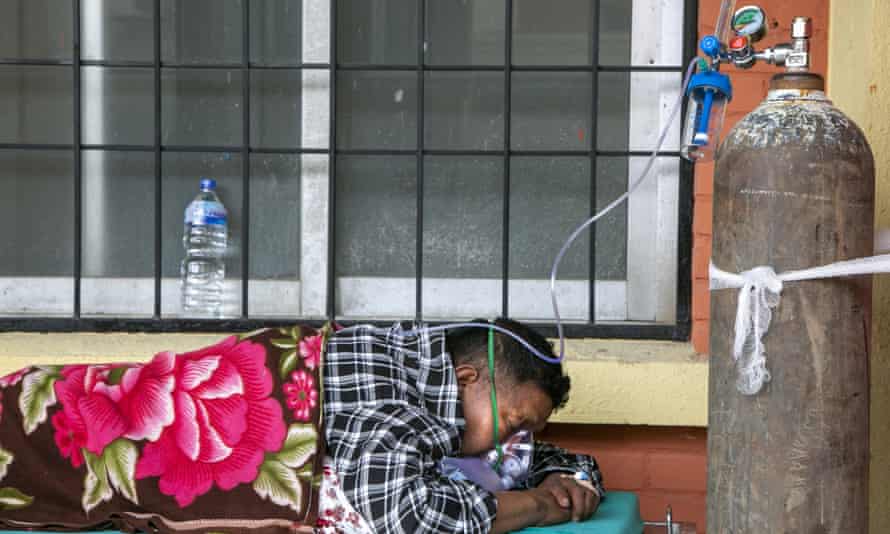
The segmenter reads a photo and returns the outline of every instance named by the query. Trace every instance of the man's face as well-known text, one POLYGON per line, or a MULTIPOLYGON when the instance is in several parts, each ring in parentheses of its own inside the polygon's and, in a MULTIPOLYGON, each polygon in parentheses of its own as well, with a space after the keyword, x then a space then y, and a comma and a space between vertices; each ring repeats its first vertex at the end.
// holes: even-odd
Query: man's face
MULTIPOLYGON (((501 379, 495 375, 499 421, 499 443, 520 430, 535 432, 543 429, 553 409, 553 405, 548 395, 536 385, 529 383, 516 384, 511 380, 501 379)), ((490 393, 490 384, 487 373, 483 374, 469 365, 460 365, 457 369, 461 400, 466 424, 462 442, 462 455, 469 456, 481 454, 493 448, 493 423, 490 393)))

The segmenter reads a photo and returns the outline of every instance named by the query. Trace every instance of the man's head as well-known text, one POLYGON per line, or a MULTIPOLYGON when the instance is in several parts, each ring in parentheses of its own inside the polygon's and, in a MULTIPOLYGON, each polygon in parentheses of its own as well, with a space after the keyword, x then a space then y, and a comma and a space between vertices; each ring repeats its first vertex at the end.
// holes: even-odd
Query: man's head
MULTIPOLYGON (((499 441, 520 430, 537 431, 543 428, 552 411, 563 406, 567 400, 570 383, 569 377, 563 374, 562 365, 544 362, 511 337, 495 331, 494 339, 495 380, 499 418, 499 441)), ((457 376, 466 425, 463 438, 462 452, 466 455, 480 454, 492 448, 493 425, 488 364, 488 330, 477 327, 449 331, 446 335, 446 348, 450 352, 457 376)), ((545 355, 553 356, 552 346, 544 337, 518 322, 507 319, 498 319, 493 323, 516 334, 545 355)), ((486 320, 473 320, 482 324, 486 320)))

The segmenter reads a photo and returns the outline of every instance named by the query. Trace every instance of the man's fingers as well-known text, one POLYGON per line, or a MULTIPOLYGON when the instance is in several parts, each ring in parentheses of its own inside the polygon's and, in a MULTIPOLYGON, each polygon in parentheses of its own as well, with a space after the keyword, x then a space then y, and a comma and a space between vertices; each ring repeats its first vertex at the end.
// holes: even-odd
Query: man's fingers
POLYGON ((589 516, 589 510, 590 504, 588 492, 584 490, 584 493, 581 497, 581 502, 579 507, 578 516, 578 521, 582 521, 586 520, 589 516))
POLYGON ((557 503, 563 508, 570 508, 572 504, 572 501, 569 493, 563 484, 552 484, 547 488, 553 496, 557 503))
POLYGON ((599 495, 590 482, 583 480, 579 480, 570 475, 562 475, 560 478, 560 484, 567 490, 572 502, 572 519, 575 521, 580 521, 588 519, 596 509, 599 503, 599 495))
POLYGON ((574 479, 578 485, 590 491, 590 492, 594 492, 596 493, 597 491, 591 482, 587 480, 582 480, 574 479))
POLYGON ((585 514, 583 518, 584 520, 589 519, 593 515, 597 508, 599 503, 600 498, 598 493, 588 491, 585 497, 585 514))
POLYGON ((580 521, 585 518, 585 502, 589 491, 580 486, 573 480, 567 481, 570 485, 570 493, 572 500, 572 519, 575 521, 580 521))

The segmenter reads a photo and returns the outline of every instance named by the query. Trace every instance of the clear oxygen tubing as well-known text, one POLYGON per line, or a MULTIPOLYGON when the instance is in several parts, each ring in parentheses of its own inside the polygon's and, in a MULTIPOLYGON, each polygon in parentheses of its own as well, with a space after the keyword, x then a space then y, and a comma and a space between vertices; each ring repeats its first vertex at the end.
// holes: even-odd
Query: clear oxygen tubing
MULTIPOLYGON (((565 338, 556 295, 556 281, 559 265, 567 251, 581 233, 620 204, 626 201, 629 197, 642 183, 647 177, 657 158, 657 154, 661 148, 686 96, 686 91, 689 81, 698 61, 696 56, 689 64, 686 70, 680 94, 662 130, 655 146, 643 171, 630 186, 626 192, 617 198, 593 216, 576 228, 565 242, 555 258, 550 275, 550 287, 551 299, 559 337, 559 356, 553 357, 544 354, 518 335, 493 323, 468 322, 456 323, 406 330, 404 334, 416 334, 423 330, 429 333, 433 333, 462 328, 477 327, 496 331, 511 337, 540 359, 553 364, 561 364, 565 354, 565 338)), ((350 330, 356 327, 349 327, 344 330, 350 330)))
MULTIPOLYGON (((559 339, 559 362, 564 358, 565 338, 561 318, 558 307, 556 291, 556 280, 559 266, 565 254, 580 234, 589 227, 616 207, 627 200, 630 196, 642 183, 646 179, 656 160, 657 156, 680 109, 692 74, 698 61, 697 57, 692 59, 687 67, 680 94, 662 130, 655 146, 643 171, 629 187, 627 191, 575 229, 565 242, 555 258, 550 275, 550 289, 552 305, 557 327, 559 339)), ((542 357, 537 351, 533 351, 538 357, 542 357)), ((595 284, 595 280, 591 280, 591 284, 595 284)), ((595 286, 590 289, 595 291, 595 286)))
POLYGON ((721 7, 715 27, 715 35, 720 43, 727 43, 729 40, 732 27, 732 20, 734 15, 736 0, 722 0, 721 7))

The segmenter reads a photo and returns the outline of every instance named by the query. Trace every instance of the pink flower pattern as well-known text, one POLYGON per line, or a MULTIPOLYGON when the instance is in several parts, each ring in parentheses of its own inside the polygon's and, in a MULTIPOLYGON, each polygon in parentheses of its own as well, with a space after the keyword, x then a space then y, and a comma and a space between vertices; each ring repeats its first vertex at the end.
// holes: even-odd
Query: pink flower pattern
MULTIPOLYGON (((273 376, 266 363, 266 350, 262 344, 233 336, 212 347, 178 355, 171 352, 160 353, 144 364, 72 365, 63 367, 51 378, 58 408, 50 412, 54 441, 60 455, 76 469, 84 466, 87 452, 99 457, 108 445, 119 439, 145 442, 136 464, 135 479, 158 477, 158 488, 184 508, 215 487, 224 491, 255 481, 267 453, 279 452, 287 434, 280 401, 273 398, 273 376)), ((319 403, 317 384, 312 372, 320 368, 324 334, 301 339, 298 348, 304 367, 292 372, 289 381, 282 386, 287 408, 298 421, 310 421, 319 403)), ((3 416, 2 389, 17 385, 35 367, 29 367, 0 378, 0 420, 3 416)), ((360 516, 342 509, 333 512, 337 521, 355 522, 360 516)))
POLYGON ((65 427, 78 435, 84 435, 87 439, 83 445, 91 454, 100 455, 107 445, 119 437, 135 440, 157 440, 164 427, 172 423, 174 418, 172 394, 174 382, 173 369, 175 358, 173 353, 165 352, 157 355, 149 362, 143 365, 75 365, 64 368, 61 373, 63 378, 54 383, 55 393, 61 404, 65 419, 65 427), (114 371, 119 373, 123 370, 117 383, 112 378, 114 371))
POLYGON ((180 507, 185 507, 216 485, 223 490, 231 490, 237 485, 254 481, 266 452, 279 450, 285 438, 285 429, 280 404, 270 396, 273 385, 271 374, 265 365, 266 352, 263 346, 248 340, 240 342, 233 336, 212 347, 180 355, 176 358, 173 397, 175 420, 165 428, 156 441, 146 444, 136 467, 136 479, 159 476, 159 491, 175 498, 180 507))
POLYGON ((0 388, 4 388, 11 387, 15 385, 22 380, 25 375, 33 369, 32 367, 26 367, 10 374, 2 377, 0 377, 0 388))
POLYGON ((299 343, 299 350, 301 355, 304 359, 304 363, 305 367, 311 370, 317 368, 320 362, 322 347, 322 335, 316 335, 302 339, 299 343))
POLYGON ((69 420, 64 411, 59 411, 52 417, 51 421, 55 431, 54 436, 55 443, 63 457, 70 459, 71 464, 75 469, 84 464, 84 458, 82 450, 86 445, 87 440, 86 433, 86 428, 82 425, 75 426, 69 420))
POLYGON ((295 419, 302 421, 306 421, 310 420, 311 414, 311 410, 316 407, 318 394, 315 388, 314 378, 303 370, 299 370, 291 373, 291 382, 284 384, 283 389, 287 397, 287 406, 291 409, 295 419))

